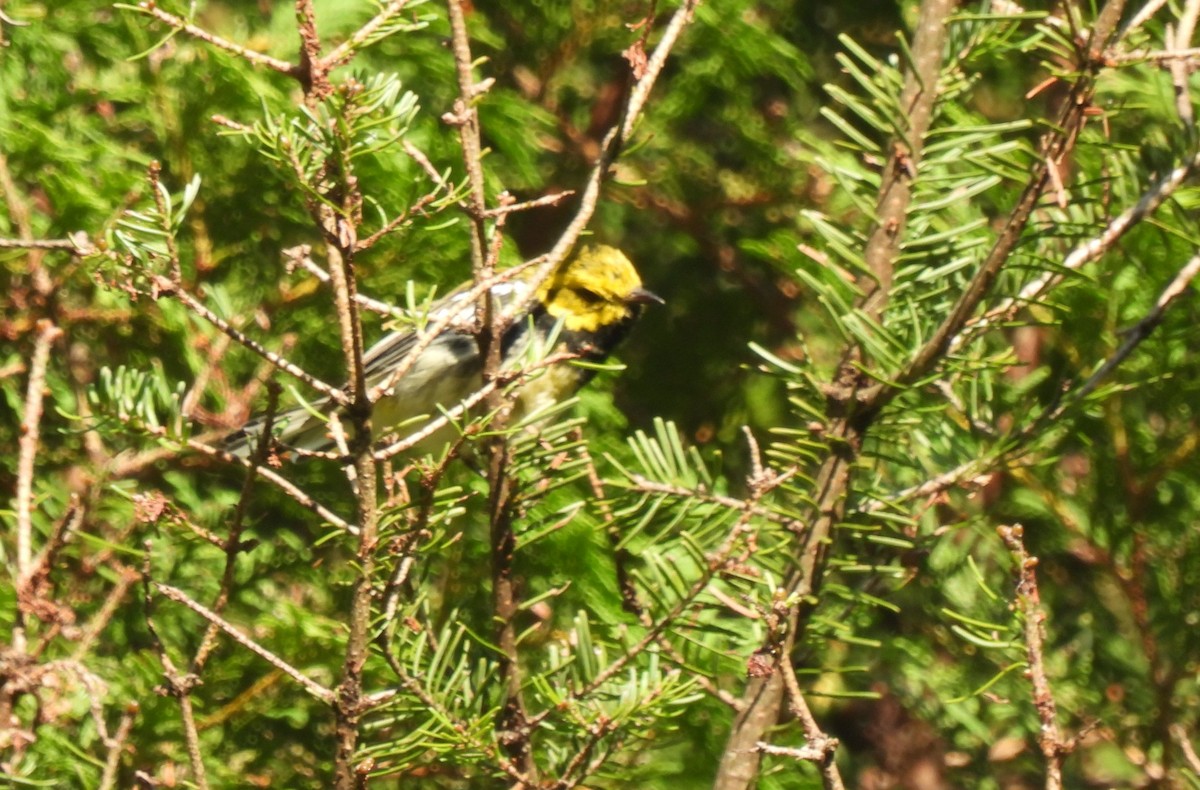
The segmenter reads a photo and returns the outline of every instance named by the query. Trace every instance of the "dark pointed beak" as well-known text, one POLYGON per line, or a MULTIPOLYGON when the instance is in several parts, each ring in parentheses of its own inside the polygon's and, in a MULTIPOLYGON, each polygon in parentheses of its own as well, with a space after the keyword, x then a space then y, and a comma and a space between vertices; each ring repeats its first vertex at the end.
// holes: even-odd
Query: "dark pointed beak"
POLYGON ((646 289, 640 287, 633 290, 626 299, 626 302, 630 304, 649 304, 653 303, 665 305, 665 300, 652 292, 646 289))

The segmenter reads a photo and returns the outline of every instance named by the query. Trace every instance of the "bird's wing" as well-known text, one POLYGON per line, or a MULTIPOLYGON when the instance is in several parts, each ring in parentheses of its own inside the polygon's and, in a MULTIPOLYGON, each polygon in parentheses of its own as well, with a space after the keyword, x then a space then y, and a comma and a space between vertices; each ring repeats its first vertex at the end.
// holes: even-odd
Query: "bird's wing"
MULTIPOLYGON (((294 408, 279 413, 274 421, 279 438, 293 446, 318 450, 330 447, 324 420, 318 416, 329 408, 327 399, 321 398, 308 405, 294 408)), ((397 367, 403 363, 425 335, 423 330, 412 329, 386 334, 364 354, 365 376, 368 386, 374 387, 384 382, 397 367)), ((448 314, 453 316, 442 333, 461 338, 470 335, 475 316, 475 301, 469 298, 471 287, 469 283, 433 303, 423 323, 426 327, 441 322, 448 314)), ((531 290, 527 282, 517 279, 494 286, 491 291, 500 310, 510 313, 530 299, 531 290)), ((247 457, 252 449, 254 440, 262 431, 264 420, 261 416, 251 420, 224 440, 224 448, 235 455, 247 457)), ((435 354, 428 364, 436 367, 446 353, 442 348, 442 355, 435 354)), ((427 382, 429 371, 425 370, 413 386, 421 386, 427 382)), ((455 353, 448 355, 453 362, 455 353)), ((463 352, 458 350, 459 360, 463 352)))
POLYGON ((400 364, 421 339, 421 333, 415 331, 394 332, 385 336, 367 351, 364 357, 365 375, 368 385, 373 386, 383 380, 386 375, 400 364))
MULTIPOLYGON (((368 384, 374 386, 384 381, 389 373, 402 364, 424 335, 423 331, 413 330, 390 333, 382 338, 368 350, 364 356, 365 373, 368 384)), ((469 298, 471 284, 466 284, 437 301, 431 306, 424 323, 428 326, 443 321, 449 313, 452 317, 443 332, 469 334, 474 323, 476 302, 469 298)), ((516 305, 526 302, 530 296, 529 284, 521 280, 513 280, 495 285, 491 290, 500 310, 508 311, 516 305)))

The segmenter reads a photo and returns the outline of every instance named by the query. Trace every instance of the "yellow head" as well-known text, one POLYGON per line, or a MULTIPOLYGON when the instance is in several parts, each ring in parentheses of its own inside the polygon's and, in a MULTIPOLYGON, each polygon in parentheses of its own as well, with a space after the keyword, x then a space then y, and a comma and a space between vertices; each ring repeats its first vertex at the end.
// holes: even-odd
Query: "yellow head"
POLYGON ((566 329, 571 331, 594 332, 604 327, 615 325, 634 317, 639 305, 651 302, 663 303, 660 298, 643 288, 640 277, 627 257, 617 249, 607 246, 584 247, 566 262, 540 286, 536 296, 551 315, 562 320, 566 329))

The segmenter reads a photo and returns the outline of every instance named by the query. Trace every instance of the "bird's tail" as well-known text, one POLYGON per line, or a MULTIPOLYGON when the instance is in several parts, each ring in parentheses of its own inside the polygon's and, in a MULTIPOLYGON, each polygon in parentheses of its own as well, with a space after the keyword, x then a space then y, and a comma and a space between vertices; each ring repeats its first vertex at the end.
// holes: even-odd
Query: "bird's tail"
MULTIPOLYGON (((327 409, 328 401, 322 400, 276 413, 272 421, 272 431, 278 444, 286 448, 314 451, 323 451, 331 448, 333 443, 329 435, 328 422, 322 415, 327 409)), ((239 458, 247 458, 255 451, 266 424, 264 415, 252 419, 235 432, 226 437, 221 448, 239 458)))

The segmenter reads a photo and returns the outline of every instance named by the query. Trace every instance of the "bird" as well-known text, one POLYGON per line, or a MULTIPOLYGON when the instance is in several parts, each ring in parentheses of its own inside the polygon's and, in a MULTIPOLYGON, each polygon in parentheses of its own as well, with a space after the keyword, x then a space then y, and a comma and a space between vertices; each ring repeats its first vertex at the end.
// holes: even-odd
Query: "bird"
MULTIPOLYGON (((489 287, 495 309, 512 317, 501 337, 502 369, 512 371, 526 362, 564 351, 565 361, 548 366, 518 381, 510 420, 518 420, 570 397, 596 373, 594 364, 603 362, 624 339, 647 305, 665 301, 645 287, 632 262, 616 247, 597 245, 580 248, 539 284, 521 275, 489 287), (573 360, 592 364, 572 365, 573 360)), ((421 429, 423 421, 454 408, 482 388, 483 361, 474 328, 477 303, 471 292, 473 283, 467 283, 431 305, 424 323, 444 326, 431 341, 416 329, 393 332, 383 337, 363 355, 365 379, 370 391, 386 385, 372 411, 373 434, 378 437, 399 430, 409 433, 421 429), (393 375, 401 365, 408 368, 398 379, 393 375)), ((337 446, 330 431, 329 415, 335 411, 328 397, 276 414, 271 423, 276 449, 327 453, 337 446)), ((236 457, 248 458, 257 446, 267 420, 260 415, 226 438, 222 448, 236 457)), ((436 433, 444 440, 447 429, 436 433)))

